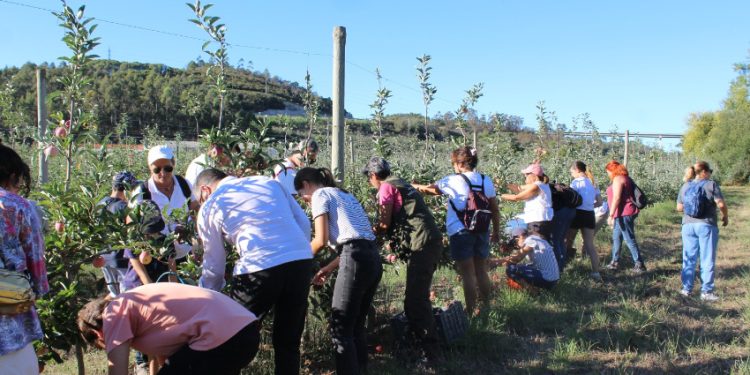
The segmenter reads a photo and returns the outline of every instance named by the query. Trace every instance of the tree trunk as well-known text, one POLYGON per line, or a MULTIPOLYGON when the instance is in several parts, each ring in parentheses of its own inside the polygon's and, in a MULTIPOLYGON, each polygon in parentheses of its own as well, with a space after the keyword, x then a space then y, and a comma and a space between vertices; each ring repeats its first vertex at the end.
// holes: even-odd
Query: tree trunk
POLYGON ((76 344, 75 347, 75 354, 77 363, 78 371, 78 375, 85 375, 84 353, 83 352, 82 346, 80 344, 76 344))

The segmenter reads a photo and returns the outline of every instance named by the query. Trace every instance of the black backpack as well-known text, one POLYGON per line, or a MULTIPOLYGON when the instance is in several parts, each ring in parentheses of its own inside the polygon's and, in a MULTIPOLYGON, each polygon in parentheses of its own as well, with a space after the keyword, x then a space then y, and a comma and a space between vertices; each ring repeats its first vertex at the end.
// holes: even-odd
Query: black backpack
POLYGON ((554 182, 549 184, 552 196, 553 210, 557 210, 564 207, 576 208, 583 203, 581 195, 576 191, 567 185, 554 182))
MULTIPOLYGON (((181 176, 175 175, 181 190, 186 200, 190 200, 192 196, 192 192, 189 183, 181 176)), ((145 181, 140 184, 138 188, 140 193, 143 200, 151 200, 152 196, 148 188, 147 181, 145 181)))
POLYGON ((458 174, 465 180, 469 187, 469 193, 465 210, 459 211, 449 198, 449 203, 467 230, 471 233, 484 233, 488 232, 490 224, 492 220, 492 214, 490 210, 490 201, 485 194, 484 189, 484 180, 485 176, 481 174, 481 186, 472 185, 469 179, 463 174, 458 174), (481 189, 479 191, 473 190, 477 188, 481 189))
POLYGON ((633 187, 633 192, 632 196, 631 201, 638 209, 644 209, 648 204, 648 199, 646 195, 640 187, 636 184, 632 178, 629 179, 633 187))

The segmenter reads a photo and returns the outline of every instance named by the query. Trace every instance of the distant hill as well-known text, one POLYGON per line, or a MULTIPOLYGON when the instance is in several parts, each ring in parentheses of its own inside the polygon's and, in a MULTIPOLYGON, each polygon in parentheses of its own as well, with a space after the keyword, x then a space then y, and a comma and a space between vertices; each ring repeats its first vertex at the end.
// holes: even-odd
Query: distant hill
MULTIPOLYGON (((185 138, 194 138, 198 129, 207 129, 218 122, 218 98, 211 88, 205 73, 209 65, 201 61, 190 63, 183 69, 169 67, 165 65, 109 60, 97 60, 89 73, 93 80, 86 94, 87 108, 93 108, 100 134, 105 134, 114 130, 117 126, 126 127, 130 136, 139 136, 146 127, 156 127, 161 134, 169 135, 179 133, 185 138)), ((224 123, 245 124, 256 113, 304 115, 303 100, 305 89, 296 82, 285 81, 267 72, 256 72, 241 68, 228 68, 228 84, 230 88, 225 104, 224 123)), ((17 112, 14 116, 0 116, 0 127, 7 128, 21 124, 33 124, 36 118, 35 89, 35 64, 28 63, 20 67, 7 67, 0 70, 0 88, 3 94, 0 98, 0 109, 10 107, 17 112)), ((62 87, 57 81, 65 65, 41 64, 47 68, 48 85, 47 90, 50 95, 50 113, 63 110, 62 102, 54 93, 62 87)), ((332 105, 330 98, 320 98, 320 116, 330 116, 332 105)))

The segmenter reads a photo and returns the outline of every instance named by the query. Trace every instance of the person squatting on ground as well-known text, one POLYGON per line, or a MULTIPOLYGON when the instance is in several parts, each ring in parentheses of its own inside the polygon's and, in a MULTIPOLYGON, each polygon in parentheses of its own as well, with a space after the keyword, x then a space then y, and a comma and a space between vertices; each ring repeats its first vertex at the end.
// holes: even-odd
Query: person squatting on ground
POLYGON ((298 170, 306 166, 306 164, 314 164, 316 160, 319 149, 317 142, 312 139, 308 141, 301 141, 288 157, 274 167, 273 172, 273 177, 283 185, 291 195, 298 195, 294 187, 294 181, 298 170))
POLYGON ((455 174, 444 177, 431 185, 413 185, 419 192, 430 195, 445 195, 448 199, 446 221, 446 226, 452 259, 456 262, 458 272, 462 279, 467 312, 471 315, 477 314, 477 288, 482 302, 489 303, 491 291, 491 282, 489 276, 488 260, 490 249, 490 243, 499 243, 500 232, 499 219, 499 212, 495 189, 492 178, 475 171, 479 161, 476 149, 468 147, 461 147, 451 152, 451 161, 455 174), (489 209, 491 216, 491 235, 488 227, 480 231, 470 231, 465 224, 463 218, 470 195, 482 193, 489 201, 489 209))
POLYGON ((345 375, 366 372, 367 360, 367 347, 365 326, 366 318, 382 275, 382 262, 368 217, 361 205, 352 194, 338 187, 330 171, 325 168, 317 169, 306 167, 298 171, 294 181, 295 189, 300 197, 311 206, 315 235, 311 243, 312 251, 316 254, 322 249, 328 246, 336 250, 338 257, 319 271, 315 276, 313 282, 317 285, 322 285, 334 270, 338 267, 332 300, 332 315, 330 321, 331 334, 334 346, 336 367, 337 374, 345 375))
POLYGON ((91 345, 106 350, 109 363, 109 375, 128 375, 129 354, 132 347, 157 360, 161 365, 158 375, 194 375, 215 374, 236 375, 255 358, 259 344, 259 325, 254 314, 223 294, 202 288, 176 283, 158 283, 141 286, 123 293, 112 299, 102 298, 89 302, 78 312, 78 326, 85 341, 91 345))
MULTIPOLYGON (((0 143, 0 219, 0 268, 27 274, 36 298, 40 297, 49 291, 44 254, 45 249, 41 219, 33 203, 21 196, 19 193, 28 194, 31 184, 30 169, 20 156, 12 149, 0 143)), ((19 312, 13 307, 0 305, 0 372, 11 375, 20 374, 38 374, 39 366, 33 344, 33 340, 41 340, 44 336, 35 305, 23 305, 19 312)))
POLYGON ((714 274, 719 232, 717 216, 717 207, 722 215, 722 226, 728 226, 728 209, 726 205, 719 185, 711 179, 712 171, 708 163, 704 161, 699 161, 694 165, 695 179, 686 181, 680 189, 677 201, 677 211, 683 212, 682 225, 683 257, 683 263, 681 275, 682 283, 681 294, 686 297, 690 295, 694 283, 697 261, 700 260, 701 299, 707 301, 715 301, 719 299, 714 292, 714 274))
POLYGON ((308 296, 313 269, 312 252, 310 246, 310 223, 304 211, 279 182, 263 176, 236 178, 216 169, 206 169, 197 177, 196 188, 200 208, 197 220, 199 237, 203 240, 204 249, 202 274, 199 281, 200 286, 219 291, 225 286, 225 272, 227 253, 225 249, 225 239, 238 253, 231 280, 230 296, 262 320, 273 308, 274 323, 272 336, 276 374, 298 374, 300 366, 300 342, 308 307, 308 296))
POLYGON ((554 212, 552 205, 552 194, 548 184, 549 180, 544 173, 542 166, 536 162, 521 171, 525 177, 525 184, 521 186, 514 184, 508 184, 508 189, 514 194, 502 194, 500 199, 511 201, 525 201, 524 208, 523 219, 530 231, 537 233, 547 240, 551 241, 552 223, 554 212))
POLYGON ((372 157, 363 169, 363 173, 372 187, 377 188, 378 210, 378 221, 374 229, 377 234, 388 236, 393 251, 397 249, 408 256, 404 305, 404 309, 410 328, 428 360, 439 360, 441 356, 438 336, 430 300, 430 292, 433 276, 443 251, 442 235, 430 210, 416 189, 399 177, 392 175, 389 163, 381 157, 372 157))
POLYGON ((633 272, 641 273, 647 270, 635 236, 635 221, 640 211, 634 204, 635 185, 628 172, 627 168, 618 162, 613 160, 606 165, 606 171, 611 183, 607 190, 607 199, 609 203, 609 213, 608 224, 613 227, 612 243, 612 258, 606 269, 613 270, 618 270, 620 250, 624 240, 630 250, 634 264, 633 272))
POLYGON ((512 230, 511 234, 516 240, 517 245, 520 250, 516 253, 502 259, 500 264, 507 265, 506 272, 508 279, 522 285, 529 285, 535 287, 546 289, 551 289, 558 283, 560 276, 559 269, 554 252, 551 245, 537 233, 527 231, 527 229, 518 227, 512 230), (517 264, 526 258, 530 259, 528 264, 517 264))
POLYGON ((590 260, 592 269, 591 277, 597 281, 601 281, 599 258, 594 243, 594 238, 596 223, 596 219, 594 210, 597 203, 601 204, 601 199, 596 188, 593 184, 592 176, 588 170, 586 164, 581 161, 575 161, 570 168, 570 172, 573 178, 570 185, 582 198, 582 203, 576 209, 575 217, 568 232, 567 241, 568 254, 567 258, 571 260, 575 252, 573 245, 579 229, 582 235, 583 249, 583 253, 587 254, 590 260))

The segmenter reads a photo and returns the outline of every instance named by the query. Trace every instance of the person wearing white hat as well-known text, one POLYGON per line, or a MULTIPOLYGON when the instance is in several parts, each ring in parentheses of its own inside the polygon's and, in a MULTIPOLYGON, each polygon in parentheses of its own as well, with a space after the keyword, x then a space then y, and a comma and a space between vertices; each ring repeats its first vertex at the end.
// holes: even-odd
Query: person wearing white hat
MULTIPOLYGON (((153 146, 149 151, 147 159, 150 172, 149 179, 137 187, 132 194, 131 206, 135 206, 143 200, 152 200, 162 212, 166 225, 162 231, 165 235, 179 230, 180 224, 171 218, 173 210, 188 210, 190 206, 191 190, 189 183, 181 176, 174 174, 175 162, 174 154, 171 148, 165 145, 153 146)), ((189 252, 192 247, 189 243, 175 243, 176 259, 182 258, 189 252)))

